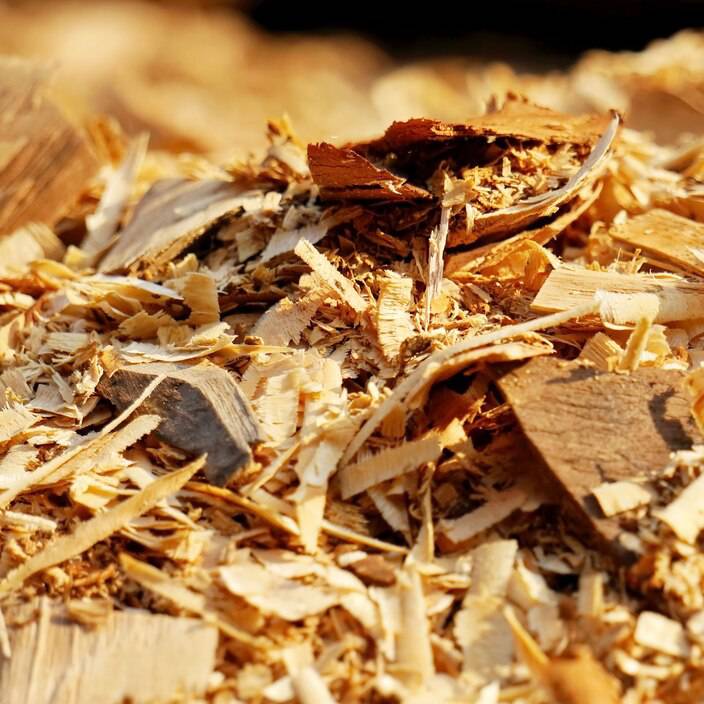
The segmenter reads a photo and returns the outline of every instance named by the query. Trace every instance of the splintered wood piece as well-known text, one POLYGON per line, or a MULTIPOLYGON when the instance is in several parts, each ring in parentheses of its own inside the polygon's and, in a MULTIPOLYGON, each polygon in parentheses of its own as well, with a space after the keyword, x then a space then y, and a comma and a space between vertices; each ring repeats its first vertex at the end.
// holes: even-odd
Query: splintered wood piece
MULTIPOLYGON (((525 241, 533 241, 540 245, 544 245, 561 233, 581 216, 593 203, 601 188, 597 187, 593 189, 584 197, 577 196, 573 201, 561 208, 561 212, 552 220, 546 224, 519 233, 499 242, 492 242, 466 251, 462 251, 449 255, 445 262, 445 276, 459 282, 465 278, 471 278, 475 272, 480 271, 486 266, 490 266, 506 256, 525 241)), ((449 246, 453 247, 457 241, 461 241, 466 236, 461 233, 450 233, 449 246)))
POLYGON ((214 667, 218 636, 217 628, 199 619, 158 615, 135 609, 112 613, 99 628, 89 629, 68 619, 64 606, 53 604, 45 598, 6 612, 12 650, 12 659, 0 659, 0 704, 12 704, 16 702, 80 704, 90 704, 97 701, 114 704, 128 700, 140 704, 156 701, 171 701, 184 696, 197 697, 205 692, 214 667))
POLYGON ((380 200, 384 201, 429 199, 433 197, 426 188, 409 183, 403 175, 394 173, 379 163, 400 155, 407 158, 417 150, 445 144, 449 150, 471 140, 485 144, 498 138, 554 144, 596 145, 583 170, 571 178, 565 186, 495 214, 488 214, 474 226, 491 233, 502 227, 506 219, 518 220, 516 228, 524 226, 547 211, 551 212, 571 198, 585 185, 589 173, 594 172, 610 148, 620 121, 617 115, 602 115, 568 116, 524 102, 511 100, 498 112, 470 119, 467 123, 452 124, 430 119, 415 119, 393 123, 381 138, 368 142, 336 147, 327 143, 313 144, 308 147, 308 163, 314 181, 320 188, 324 199, 380 200))
POLYGON ((694 274, 704 275, 704 225, 662 209, 655 209, 629 219, 623 224, 613 227, 609 233, 613 239, 631 249, 640 249, 655 264, 665 269, 694 274))
POLYGON ((316 184, 320 186, 322 196, 329 199, 342 198, 365 200, 409 200, 430 198, 431 194, 426 190, 407 183, 405 179, 386 170, 375 166, 363 156, 350 149, 336 147, 328 143, 310 144, 308 150, 308 159, 311 173, 316 184))
MULTIPOLYGON (((532 310, 542 313, 562 311, 574 306, 593 300, 597 291, 622 295, 626 297, 641 294, 651 294, 657 297, 659 306, 653 322, 661 323, 701 318, 704 305, 704 283, 683 281, 672 277, 667 278, 644 274, 622 274, 614 272, 596 271, 576 266, 564 265, 551 272, 531 305, 532 310)), ((640 318, 640 314, 630 319, 613 322, 634 323, 640 318)))
MULTIPOLYGON (((527 227, 541 218, 554 215, 560 207, 577 196, 580 191, 594 181, 602 172, 611 154, 611 150, 617 135, 621 120, 617 113, 613 113, 601 137, 587 158, 577 172, 569 178, 563 186, 520 201, 509 207, 483 213, 475 218, 471 232, 472 238, 511 233, 527 227)), ((452 247, 465 243, 466 231, 461 230, 449 239, 452 247)))
POLYGON ((85 139, 64 117, 61 113, 42 93, 47 77, 47 69, 30 62, 13 58, 1 58, 0 63, 0 234, 7 234, 30 222, 53 224, 75 201, 97 169, 97 162, 85 139))
POLYGON ((129 223, 120 234, 116 244, 100 264, 100 270, 106 272, 138 268, 142 264, 163 264, 174 258, 208 229, 230 214, 250 204, 239 188, 230 182, 219 180, 203 180, 197 181, 175 178, 157 181, 144 196, 137 206, 129 223))
POLYGON ((215 484, 224 485, 237 470, 247 465, 252 457, 250 445, 259 441, 260 434, 256 419, 246 398, 233 378, 227 371, 208 362, 195 366, 178 365, 166 363, 152 363, 119 368, 101 380, 97 390, 121 411, 127 408, 157 376, 164 377, 140 407, 137 413, 159 415, 163 420, 153 434, 160 439, 192 455, 207 453, 205 475, 215 484))
POLYGON ((545 474, 561 491, 586 529, 588 538, 619 556, 625 554, 616 540, 620 532, 618 517, 605 518, 592 492, 606 482, 648 479, 667 465, 671 452, 688 448, 703 441, 690 412, 690 400, 685 387, 685 375, 678 371, 642 367, 630 375, 604 373, 576 362, 565 362, 552 358, 533 360, 502 378, 499 383, 530 443, 543 461, 545 474))

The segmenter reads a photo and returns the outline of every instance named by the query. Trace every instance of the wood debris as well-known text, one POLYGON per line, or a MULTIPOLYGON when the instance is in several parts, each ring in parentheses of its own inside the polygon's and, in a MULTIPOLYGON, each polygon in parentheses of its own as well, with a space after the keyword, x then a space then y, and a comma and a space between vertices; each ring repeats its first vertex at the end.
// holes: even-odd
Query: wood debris
MULTIPOLYGON (((704 563, 700 547, 704 469, 704 271, 700 262, 702 147, 665 147, 630 129, 603 103, 591 115, 551 110, 511 95, 469 120, 399 117, 380 138, 334 146, 317 140, 305 150, 285 120, 270 123, 264 156, 217 164, 204 157, 161 153, 101 122, 82 137, 65 123, 58 144, 71 143, 46 168, 56 186, 36 214, 14 207, 6 231, 0 207, 0 382, 0 700, 75 701, 331 702, 612 702, 677 704, 704 693, 704 563), (105 161, 84 171, 83 149, 105 161)), ((8 109, 31 115, 21 133, 0 141, 0 183, 34 196, 39 180, 13 172, 16 155, 41 154, 57 114, 39 125, 30 97, 8 109)), ((40 80, 35 70, 12 65, 0 79, 31 96, 40 80)))
POLYGON ((0 233, 8 234, 30 223, 43 223, 52 225, 71 207, 88 185, 88 180, 97 169, 97 162, 85 138, 63 116, 59 110, 45 95, 49 68, 18 59, 4 57, 0 63, 0 111, 2 118, 0 129, 0 233))
POLYGON ((580 519, 588 525, 594 540, 614 551, 624 550, 618 540, 622 531, 619 522, 610 518, 621 511, 608 502, 605 482, 618 482, 617 492, 622 495, 633 480, 651 478, 666 467, 672 452, 689 448, 702 440, 691 414, 689 401, 684 388, 685 377, 681 372, 643 368, 629 375, 603 373, 576 363, 567 363, 548 358, 535 360, 501 379, 500 384, 529 440, 580 519), (623 425, 628 428, 628 433, 615 433, 614 428, 623 425), (579 426, 573 423, 574 416, 582 418, 579 426), (594 504, 595 495, 600 507, 594 504))
POLYGON ((50 603, 46 596, 16 608, 8 614, 16 626, 12 628, 14 655, 0 663, 0 680, 3 684, 0 700, 4 704, 16 701, 60 701, 75 704, 103 701, 117 704, 127 698, 140 701, 165 701, 175 696, 196 695, 206 689, 215 661, 217 630, 202 621, 183 617, 176 618, 134 609, 113 613, 106 623, 91 630, 73 622, 61 605, 50 603), (188 651, 181 646, 185 638, 190 644, 188 651))
POLYGON ((138 413, 157 415, 161 420, 155 430, 157 436, 166 442, 193 455, 206 454, 206 474, 214 483, 225 484, 237 470, 247 465, 252 459, 251 446, 260 440, 257 422, 247 400, 232 377, 219 367, 206 362, 193 366, 159 363, 122 366, 105 375, 98 386, 99 393, 108 399, 121 412, 128 408, 150 383, 156 382, 155 388, 140 406, 138 413))

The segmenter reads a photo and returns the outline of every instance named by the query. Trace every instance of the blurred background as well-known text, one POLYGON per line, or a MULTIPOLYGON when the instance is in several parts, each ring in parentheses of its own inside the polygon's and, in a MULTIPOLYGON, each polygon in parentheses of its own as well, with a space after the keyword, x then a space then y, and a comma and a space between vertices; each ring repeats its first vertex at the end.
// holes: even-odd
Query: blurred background
POLYGON ((0 52, 44 59, 56 65, 54 91, 66 109, 82 120, 99 113, 114 116, 129 134, 149 130, 154 147, 207 153, 223 158, 262 150, 267 120, 287 115, 301 140, 347 141, 376 135, 395 119, 424 116, 456 121, 483 112, 492 96, 500 97, 511 91, 524 94, 539 103, 569 112, 615 108, 626 114, 628 125, 653 131, 661 143, 704 129, 704 35, 697 28, 704 26, 704 5, 698 0, 639 1, 539 0, 531 2, 453 2, 406 3, 360 0, 350 3, 296 3, 259 0, 216 2, 102 0, 35 2, 0 0, 0 52))

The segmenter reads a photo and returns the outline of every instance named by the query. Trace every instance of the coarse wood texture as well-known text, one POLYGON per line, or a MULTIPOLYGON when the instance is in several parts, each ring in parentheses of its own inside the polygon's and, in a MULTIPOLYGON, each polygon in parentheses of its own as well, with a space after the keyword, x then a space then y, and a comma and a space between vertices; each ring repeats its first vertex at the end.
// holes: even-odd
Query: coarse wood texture
POLYGON ((648 293, 658 297, 659 309, 654 321, 660 323, 700 318, 704 309, 704 283, 680 280, 670 276, 666 278, 645 274, 623 274, 615 272, 599 271, 568 265, 563 265, 551 273, 531 304, 532 310, 542 313, 561 311, 593 300, 597 291, 630 295, 648 293))
POLYGON ((639 249, 655 264, 667 269, 690 274, 704 275, 704 225, 662 209, 655 209, 632 218, 610 230, 610 234, 617 243, 625 245, 631 249, 639 249))
POLYGON ((169 261, 225 216, 240 207, 237 197, 241 190, 229 182, 217 180, 190 181, 186 179, 174 178, 156 181, 139 203, 129 223, 120 234, 118 242, 101 262, 100 269, 107 272, 134 268, 153 263, 164 263, 169 261))
POLYGON ((551 357, 533 360, 502 378, 499 383, 530 443, 544 462, 546 471, 575 510, 593 540, 617 554, 623 553, 617 541, 620 530, 618 518, 605 518, 592 494, 592 490, 605 482, 649 478, 666 466, 673 451, 686 449, 703 440, 691 415, 690 402, 684 385, 685 375, 677 371, 643 367, 628 375, 602 372, 576 362, 564 362, 551 357))
POLYGON ((206 476, 215 484, 224 485, 237 470, 247 465, 252 456, 250 446, 260 440, 258 425, 247 400, 234 379, 226 370, 209 363, 190 366, 161 363, 121 367, 101 380, 98 391, 121 411, 125 410, 157 376, 163 375, 163 379, 140 407, 139 413, 159 415, 163 420, 154 433, 158 438, 193 455, 207 453, 206 476))
POLYGON ((0 659, 0 704, 120 704, 127 700, 136 704, 159 701, 185 701, 204 692, 214 666, 218 635, 216 628, 199 619, 152 614, 141 610, 114 612, 98 628, 88 628, 68 619, 64 607, 44 598, 6 612, 12 653, 11 659, 0 659))
POLYGON ((42 93, 47 77, 47 70, 31 62, 8 58, 0 58, 0 235, 9 233, 30 222, 54 223, 76 200, 97 168, 97 162, 85 139, 64 117, 61 113, 42 93))

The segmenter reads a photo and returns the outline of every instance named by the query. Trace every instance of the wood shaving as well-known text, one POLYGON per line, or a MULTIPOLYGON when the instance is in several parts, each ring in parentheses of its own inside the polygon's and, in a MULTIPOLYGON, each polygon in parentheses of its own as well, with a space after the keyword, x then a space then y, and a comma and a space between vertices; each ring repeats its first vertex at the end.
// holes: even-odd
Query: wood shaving
MULTIPOLYGON (((463 104, 457 86, 438 92, 414 66, 366 87, 390 115, 375 139, 344 132, 363 111, 298 140, 287 120, 269 122, 265 152, 230 160, 160 150, 166 143, 186 151, 209 141, 181 140, 163 92, 134 124, 152 133, 150 148, 106 118, 91 121, 85 135, 43 97, 44 69, 3 61, 0 102, 13 115, 0 139, 0 363, 0 680, 0 700, 79 701, 304 702, 466 702, 675 704, 704 698, 704 567, 698 538, 704 526, 704 342, 703 149, 701 140, 667 146, 632 128, 645 85, 686 96, 691 117, 699 79, 679 83, 685 62, 672 57, 673 46, 701 57, 700 43, 688 36, 624 59, 630 79, 605 57, 585 59, 570 75, 531 78, 477 68, 463 104), (513 94, 521 85, 555 110, 513 94), (627 130, 611 108, 629 108, 627 130), (339 146, 322 141, 325 134, 347 135, 339 146), (65 146, 49 165, 52 144, 65 146)), ((126 63, 113 89, 121 120, 134 114, 138 94, 148 94, 126 63)), ((169 65, 178 105, 195 105, 176 88, 184 71, 164 49, 154 79, 169 65)), ((289 49, 270 46, 288 89, 289 49)), ((259 85, 259 61, 252 61, 246 75, 259 85)), ((226 128, 212 122, 212 140, 226 128)))

